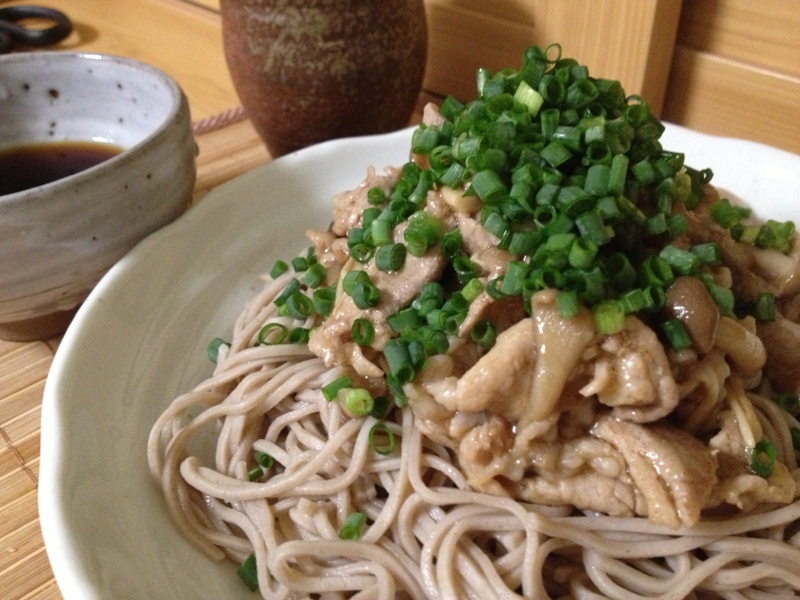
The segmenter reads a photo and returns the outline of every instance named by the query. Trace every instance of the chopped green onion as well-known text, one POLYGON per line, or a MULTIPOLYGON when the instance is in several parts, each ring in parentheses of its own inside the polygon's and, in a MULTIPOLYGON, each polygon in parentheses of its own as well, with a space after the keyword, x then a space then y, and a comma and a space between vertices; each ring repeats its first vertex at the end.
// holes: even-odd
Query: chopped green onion
POLYGON ((394 332, 402 335, 409 331, 419 328, 423 323, 423 319, 417 309, 413 307, 409 307, 386 317, 387 323, 394 332))
POLYGON ((749 210, 733 206, 727 198, 719 198, 710 208, 710 214, 714 221, 722 227, 728 229, 739 223, 742 218, 749 216, 749 210))
POLYGON ((328 402, 333 401, 336 397, 339 391, 343 389, 352 387, 352 381, 347 375, 343 375, 321 388, 323 395, 328 402))
POLYGON ((308 268, 308 264, 306 258, 301 256, 299 256, 292 259, 292 266, 295 272, 303 272, 308 268))
POLYGON ((358 318, 353 321, 351 328, 351 333, 353 340, 356 344, 364 346, 369 345, 374 341, 375 335, 375 331, 373 323, 369 319, 363 318, 358 318))
POLYGON ((700 266, 702 261, 698 255, 694 253, 677 247, 673 245, 667 245, 660 251, 659 256, 675 271, 683 275, 689 275, 695 273, 700 266))
POLYGON ((379 303, 381 295, 380 290, 370 281, 361 281, 354 286, 352 297, 354 302, 357 307, 363 310, 376 306, 379 303))
POLYGON ((315 312, 325 317, 329 316, 333 308, 335 299, 336 291, 335 286, 328 286, 328 287, 316 289, 312 295, 312 299, 315 312))
POLYGON ((442 235, 440 245, 441 253, 446 260, 453 260, 461 250, 462 244, 462 235, 460 229, 456 228, 446 232, 442 235))
POLYGON ((270 276, 272 279, 276 279, 280 276, 288 271, 289 265, 285 261, 279 260, 274 263, 274 265, 270 272, 270 276))
POLYGON ((301 291, 295 291, 286 301, 285 305, 289 315, 296 319, 304 320, 310 316, 313 312, 313 301, 301 291))
POLYGON ((270 345, 281 344, 286 340, 288 333, 287 327, 282 324, 273 322, 266 325, 259 331, 258 338, 258 343, 262 345, 270 345))
POLYGON ((707 243, 699 244, 692 246, 689 250, 693 253, 698 256, 703 264, 712 266, 721 264, 722 261, 720 248, 717 242, 709 242, 707 243))
POLYGON ((401 269, 405 263, 406 253, 406 248, 403 244, 397 243, 392 243, 381 246, 375 253, 375 264, 378 269, 382 271, 397 271, 401 269))
POLYGON ((780 393, 773 396, 772 400, 788 413, 795 416, 800 410, 800 397, 795 393, 780 393))
POLYGON ((443 225, 436 217, 424 211, 418 211, 409 217, 408 221, 408 225, 404 232, 404 237, 408 245, 408 252, 415 256, 422 256, 431 247, 438 244, 443 232, 443 225))
POLYGON ((476 277, 468 281, 466 285, 462 289, 462 294, 467 301, 471 303, 474 300, 483 292, 484 288, 483 284, 480 279, 476 277))
POLYGON ((661 328, 668 342, 676 351, 680 351, 692 347, 692 341, 682 322, 677 317, 666 321, 661 324, 661 328))
POLYGON ((369 276, 364 270, 352 270, 345 275, 342 281, 342 286, 345 293, 352 296, 355 287, 358 283, 369 282, 369 276))
POLYGON ((389 406, 389 398, 386 396, 378 396, 373 399, 373 408, 370 414, 373 418, 378 419, 382 419, 384 416, 389 406))
POLYGON ((510 296, 519 295, 522 290, 522 286, 530 267, 528 264, 522 261, 510 261, 507 266, 506 272, 503 277, 499 290, 504 296, 510 296))
POLYGON ((300 282, 296 279, 291 279, 280 295, 274 300, 274 304, 279 307, 283 307, 286 302, 291 295, 300 290, 300 282))
POLYGON ((346 391, 344 398, 345 407, 349 413, 356 417, 361 417, 370 414, 374 406, 374 401, 372 396, 369 391, 363 388, 354 388, 346 391))
POLYGON ((482 319, 476 323, 471 333, 471 339, 477 343, 481 348, 491 348, 494 344, 496 340, 497 334, 496 326, 487 319, 482 319))
POLYGON ((407 347, 411 363, 416 372, 421 372, 427 367, 427 355, 422 342, 417 340, 409 340, 407 347))
POLYGON ((572 157, 572 152, 570 152, 564 144, 556 140, 554 140, 544 147, 540 153, 541 157, 553 167, 557 168, 572 157))
POLYGON ((393 338, 388 341, 384 348, 384 355, 387 361, 390 373, 400 386, 413 380, 415 372, 408 350, 407 344, 403 341, 397 338, 393 338))
POLYGON ((322 264, 317 262, 309 266, 303 277, 303 283, 308 287, 314 289, 320 286, 325 279, 327 272, 325 268, 322 264))
POLYGON ((379 454, 384 455, 390 454, 394 451, 395 445, 395 437, 393 431, 381 420, 374 424, 370 430, 368 439, 370 447, 379 454), (386 440, 383 444, 379 443, 384 436, 386 440))
POLYGON ((296 327, 291 330, 288 335, 287 342, 291 344, 305 344, 309 341, 310 335, 310 329, 301 327, 296 327))
POLYGON ((360 537, 362 528, 366 522, 366 516, 360 512, 355 512, 349 515, 339 533, 339 537, 344 540, 358 540, 360 537))
POLYGON ((625 310, 621 303, 615 300, 604 300, 594 306, 592 310, 596 329, 599 333, 607 335, 618 333, 623 329, 625 318, 625 310))
POLYGON ((796 451, 800 451, 800 428, 792 427, 790 430, 791 437, 793 446, 796 451))
POLYGON ((380 205, 386 202, 387 198, 385 190, 379 187, 374 187, 367 191, 367 199, 370 204, 375 205, 380 205))
POLYGON ((772 442, 765 438, 755 444, 751 454, 750 463, 751 470, 757 475, 765 479, 770 477, 773 472, 777 454, 776 450, 772 442))
POLYGON ((256 561, 255 554, 250 554, 238 569, 237 574, 239 577, 252 592, 256 591, 259 587, 257 566, 256 561))
POLYGON ((447 335, 441 329, 430 329, 423 335, 422 340, 426 353, 430 356, 445 354, 449 349, 450 344, 447 335))
POLYGON ((514 94, 514 99, 521 104, 525 105, 531 115, 536 116, 544 102, 544 98, 539 92, 534 89, 525 81, 520 81, 520 82, 514 94))
POLYGON ((370 226, 371 229, 372 243, 377 247, 383 246, 392 242, 392 234, 393 224, 388 220, 382 218, 378 218, 373 220, 370 226))
POLYGON ((754 242, 757 247, 774 249, 785 254, 789 252, 795 231, 795 227, 793 221, 781 222, 771 220, 767 220, 761 227, 757 236, 754 242))
POLYGON ((476 276, 476 267, 469 257, 462 255, 453 258, 452 266, 460 283, 464 285, 476 276))
POLYGON ((270 454, 255 450, 254 453, 254 459, 258 465, 264 469, 268 469, 272 467, 274 463, 274 459, 270 454))
POLYGON ((569 318, 578 314, 580 306, 576 290, 560 291, 556 296, 556 303, 562 318, 569 318))
POLYGON ((264 470, 259 466, 257 466, 247 472, 248 481, 252 482, 257 480, 264 475, 264 470))
POLYGON ((230 347, 231 344, 220 338, 213 338, 207 347, 207 354, 210 361, 215 364, 217 363, 218 355, 220 347, 223 345, 230 347))
POLYGON ((756 320, 764 322, 774 321, 776 316, 775 309, 775 297, 772 293, 768 293, 760 293, 755 304, 753 315, 756 320))

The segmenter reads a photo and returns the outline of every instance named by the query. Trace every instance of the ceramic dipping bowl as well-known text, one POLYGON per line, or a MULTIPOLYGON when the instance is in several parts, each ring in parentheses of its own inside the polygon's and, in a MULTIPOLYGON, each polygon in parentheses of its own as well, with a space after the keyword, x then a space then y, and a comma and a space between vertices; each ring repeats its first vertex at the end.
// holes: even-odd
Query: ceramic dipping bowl
MULTIPOLYGON (((187 100, 176 82, 157 68, 132 60, 108 55, 61 52, 27 52, 0 56, 0 163, 20 148, 61 149, 66 154, 82 143, 99 143, 117 153, 99 163, 56 180, 24 189, 0 191, 0 340, 39 340, 63 332, 75 311, 104 273, 145 236, 176 219, 189 205, 194 184, 196 151, 187 100)), ((21 161, 13 157, 12 173, 21 161)))

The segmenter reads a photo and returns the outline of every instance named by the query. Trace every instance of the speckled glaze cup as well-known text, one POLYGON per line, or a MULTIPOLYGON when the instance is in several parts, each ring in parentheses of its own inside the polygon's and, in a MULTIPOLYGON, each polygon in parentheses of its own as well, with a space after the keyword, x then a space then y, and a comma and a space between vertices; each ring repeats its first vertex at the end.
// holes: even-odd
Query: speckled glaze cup
POLYGON ((132 60, 104 55, 57 52, 35 52, 0 55, 0 149, 35 142, 60 141, 102 141, 124 148, 123 152, 89 169, 38 187, 0 196, 0 339, 25 340, 45 338, 63 332, 75 311, 104 273, 144 237, 178 217, 188 207, 194 185, 196 144, 193 140, 188 102, 176 82, 158 69, 132 60))
POLYGON ((394 131, 408 125, 420 91, 427 54, 427 27, 423 0, 221 0, 222 29, 225 55, 231 76, 244 109, 271 154, 277 156, 329 139, 394 131))

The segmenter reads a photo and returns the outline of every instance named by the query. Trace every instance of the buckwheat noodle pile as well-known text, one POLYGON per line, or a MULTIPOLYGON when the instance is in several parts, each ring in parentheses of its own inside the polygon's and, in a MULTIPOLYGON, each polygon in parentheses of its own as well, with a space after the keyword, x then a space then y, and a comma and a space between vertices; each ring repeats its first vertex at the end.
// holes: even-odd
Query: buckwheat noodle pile
POLYGON ((519 72, 479 73, 479 101, 465 107, 452 99, 426 110, 407 166, 369 175, 357 189, 336 197, 331 230, 309 233, 313 247, 294 264, 272 272, 216 351, 214 375, 173 400, 153 426, 147 448, 150 469, 179 533, 215 561, 230 560, 248 585, 266 599, 375 599, 716 598, 761 600, 796 597, 800 591, 800 426, 797 393, 776 393, 798 381, 793 335, 798 336, 800 249, 792 224, 757 225, 657 143, 662 127, 639 100, 626 98, 617 83, 591 79, 577 63, 531 47, 519 72), (336 297, 323 313, 312 300, 325 285, 336 297), (395 218, 386 229, 366 223, 395 218), (377 411, 379 395, 390 403, 377 411))

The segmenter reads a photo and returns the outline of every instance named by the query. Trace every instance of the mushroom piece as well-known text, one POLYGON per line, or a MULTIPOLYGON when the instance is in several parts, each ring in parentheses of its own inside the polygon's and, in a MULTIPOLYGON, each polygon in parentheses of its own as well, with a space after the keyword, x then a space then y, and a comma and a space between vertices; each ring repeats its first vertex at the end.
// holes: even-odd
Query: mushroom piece
POLYGON ((669 314, 679 319, 686 329, 693 343, 695 349, 702 354, 707 353, 713 347, 719 318, 719 311, 714 301, 703 282, 699 278, 688 276, 679 276, 666 291, 666 300, 665 307, 669 314))

